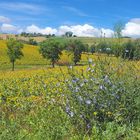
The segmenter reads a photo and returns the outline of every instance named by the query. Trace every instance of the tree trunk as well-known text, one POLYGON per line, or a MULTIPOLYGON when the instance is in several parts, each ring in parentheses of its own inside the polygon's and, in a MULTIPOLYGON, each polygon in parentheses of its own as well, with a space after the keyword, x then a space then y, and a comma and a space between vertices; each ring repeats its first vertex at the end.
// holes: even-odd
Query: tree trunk
POLYGON ((12 71, 14 71, 14 66, 15 68, 14 64, 14 60, 12 63, 12 71))
POLYGON ((52 64, 53 69, 55 66, 53 61, 52 64))

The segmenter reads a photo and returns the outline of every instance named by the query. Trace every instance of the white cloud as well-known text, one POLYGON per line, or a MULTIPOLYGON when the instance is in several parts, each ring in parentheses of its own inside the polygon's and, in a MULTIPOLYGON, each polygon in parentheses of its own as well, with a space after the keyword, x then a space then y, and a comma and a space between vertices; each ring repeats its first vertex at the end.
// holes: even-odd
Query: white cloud
POLYGON ((9 23, 10 21, 10 19, 4 16, 0 16, 0 23, 9 23))
POLYGON ((106 37, 112 37, 113 31, 109 29, 107 29, 101 28, 103 29, 96 28, 90 25, 86 24, 85 25, 81 25, 69 26, 60 26, 58 29, 58 35, 61 35, 66 33, 64 32, 71 31, 76 35, 78 36, 93 37, 100 37, 101 35, 101 29, 106 35, 106 37))
MULTIPOLYGON (((20 33, 24 31, 24 32, 35 33, 50 34, 63 35, 68 31, 72 31, 74 35, 80 36, 83 37, 100 37, 101 35, 101 31, 102 31, 104 35, 105 32, 105 36, 108 37, 112 37, 114 34, 113 30, 104 28, 97 28, 88 24, 80 25, 76 25, 70 26, 64 25, 60 26, 57 28, 45 27, 47 28, 41 28, 35 25, 30 25, 23 29, 13 25, 7 23, 3 23, 0 28, 0 31, 4 33, 20 33)), ((127 23, 126 23, 123 32, 122 30, 123 36, 135 37, 134 38, 140 37, 140 18, 134 18, 136 19, 132 19, 127 23)), ((8 20, 3 20, 6 18, 1 18, 3 16, 0 16, 0 19, 2 19, 1 22, 4 21, 2 22, 10 21, 7 19, 8 20)))
POLYGON ((110 29, 106 29, 102 28, 102 32, 105 33, 106 38, 107 37, 113 37, 114 35, 114 31, 110 29))
POLYGON ((134 18, 136 19, 132 19, 127 23, 126 24, 124 30, 122 32, 124 36, 137 37, 135 38, 140 37, 140 18, 134 18))
POLYGON ((56 34, 57 32, 57 30, 50 27, 42 28, 37 27, 39 26, 32 25, 30 26, 28 26, 25 30, 25 32, 32 33, 36 33, 49 34, 56 34))
POLYGON ((18 33, 22 32, 22 29, 19 28, 15 26, 10 24, 4 24, 6 23, 2 24, 1 28, 0 28, 3 33, 18 33))
POLYGON ((31 33, 35 33, 50 34, 63 35, 68 31, 74 32, 73 33, 74 35, 84 37, 82 36, 89 37, 100 37, 101 33, 101 29, 106 35, 106 37, 112 37, 113 31, 109 29, 103 29, 105 28, 99 29, 87 24, 83 25, 79 25, 71 26, 61 26, 56 29, 54 28, 49 27, 43 28, 39 28, 39 27, 34 25, 28 26, 25 30, 25 32, 31 33))
POLYGON ((64 32, 71 31, 71 28, 68 26, 60 26, 58 29, 57 34, 60 35, 64 35, 66 33, 64 32))
POLYGON ((63 35, 68 31, 74 32, 72 33, 75 35, 81 37, 100 37, 101 35, 101 30, 104 34, 105 32, 106 37, 112 37, 113 33, 113 31, 109 29, 100 28, 102 29, 96 28, 88 24, 81 25, 67 26, 61 26, 55 29, 55 28, 48 27, 44 28, 41 28, 35 25, 28 26, 24 29, 20 28, 10 24, 2 24, 1 29, 2 32, 7 33, 20 33, 24 31, 24 32, 33 33, 51 34, 55 34, 59 36, 62 35, 63 35))

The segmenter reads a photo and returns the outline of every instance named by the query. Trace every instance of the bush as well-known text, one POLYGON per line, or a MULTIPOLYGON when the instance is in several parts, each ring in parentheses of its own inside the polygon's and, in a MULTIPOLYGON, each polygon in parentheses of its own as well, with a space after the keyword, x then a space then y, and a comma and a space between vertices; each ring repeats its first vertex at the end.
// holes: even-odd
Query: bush
POLYGON ((116 56, 117 57, 122 57, 124 59, 135 60, 139 60, 140 58, 140 42, 137 38, 137 40, 130 40, 123 42, 100 42, 97 47, 96 50, 96 51, 100 53, 104 53, 108 55, 112 54, 116 56))
POLYGON ((113 54, 112 53, 111 43, 110 45, 109 42, 100 42, 97 46, 97 47, 96 51, 100 53, 105 53, 109 55, 109 54, 113 54))
POLYGON ((135 46, 136 48, 134 52, 134 59, 136 60, 140 60, 140 40, 138 38, 135 42, 135 46))
POLYGON ((65 110, 68 115, 78 131, 85 133, 91 134, 92 129, 95 124, 97 124, 100 129, 105 129, 105 124, 106 124, 110 122, 114 122, 117 124, 125 125, 123 124, 129 125, 133 123, 136 124, 139 119, 140 114, 139 107, 140 103, 139 96, 140 90, 138 81, 133 77, 129 78, 131 79, 125 77, 124 79, 113 75, 108 72, 108 73, 105 72, 105 68, 101 65, 101 73, 95 73, 96 69, 96 66, 95 68, 89 67, 87 70, 87 75, 80 75, 72 74, 71 81, 68 81, 67 84, 69 92, 65 93, 66 99, 66 103, 65 110))
POLYGON ((36 41, 33 39, 31 37, 27 43, 31 45, 38 45, 37 41, 36 41))
POLYGON ((92 54, 95 53, 96 45, 94 44, 92 44, 89 49, 92 54))
POLYGON ((134 41, 133 43, 130 39, 129 41, 123 44, 122 57, 122 58, 127 59, 133 59, 134 58, 134 54, 136 47, 134 43, 134 41))

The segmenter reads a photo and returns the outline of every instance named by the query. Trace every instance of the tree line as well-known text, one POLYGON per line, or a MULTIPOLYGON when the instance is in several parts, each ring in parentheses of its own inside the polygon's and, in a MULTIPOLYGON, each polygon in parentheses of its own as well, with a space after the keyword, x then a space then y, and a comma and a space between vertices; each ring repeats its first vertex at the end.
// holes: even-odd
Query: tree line
POLYGON ((101 40, 100 42, 96 42, 90 46, 87 45, 87 52, 89 52, 93 54, 94 53, 101 53, 113 56, 120 57, 124 59, 135 60, 140 60, 140 39, 130 39, 124 40, 122 38, 120 42, 118 42, 118 40, 111 41, 101 40))
MULTIPOLYGON (((80 63, 82 53, 91 53, 89 54, 98 53, 102 53, 118 57, 122 57, 123 59, 136 60, 140 60, 140 39, 138 39, 134 40, 130 39, 126 41, 119 40, 113 41, 106 41, 105 39, 98 41, 100 42, 95 42, 91 45, 90 46, 87 44, 82 43, 80 40, 64 40, 66 41, 59 40, 52 38, 50 38, 38 44, 39 46, 39 52, 42 56, 44 58, 51 61, 52 66, 53 68, 60 58, 62 54, 62 51, 65 50, 73 54, 72 56, 73 63, 76 65, 79 61, 80 63)), ((11 63, 12 63, 12 70, 14 70, 15 62, 17 59, 21 59, 24 55, 22 51, 24 45, 23 44, 20 40, 17 40, 12 38, 7 40, 7 53, 11 63)))
MULTIPOLYGON (((56 62, 59 60, 63 50, 69 51, 69 52, 73 53, 73 61, 75 65, 81 60, 81 55, 85 50, 85 46, 81 41, 77 40, 71 40, 67 42, 57 41, 59 40, 53 39, 49 39, 44 41, 40 43, 39 44, 39 52, 42 56, 44 58, 51 61, 52 67, 54 67, 56 62)), ((22 51, 24 45, 23 44, 20 40, 17 40, 12 38, 7 41, 7 54, 9 58, 11 63, 12 63, 12 68, 13 72, 14 70, 15 63, 17 59, 21 59, 24 55, 22 51)))
MULTIPOLYGON (((37 32, 32 33, 22 32, 20 35, 24 37, 44 37, 48 38, 52 37, 56 37, 56 35, 54 34, 49 34, 35 33, 37 32)), ((74 32, 68 31, 66 32, 61 36, 64 37, 78 37, 72 33, 74 32)))

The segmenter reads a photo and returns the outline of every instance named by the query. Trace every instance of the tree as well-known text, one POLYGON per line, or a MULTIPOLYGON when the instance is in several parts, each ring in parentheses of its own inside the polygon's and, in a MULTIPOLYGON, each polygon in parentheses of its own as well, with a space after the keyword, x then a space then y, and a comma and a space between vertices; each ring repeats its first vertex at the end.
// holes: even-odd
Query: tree
POLYGON ((127 59, 133 59, 134 57, 134 53, 136 49, 135 44, 133 41, 129 40, 128 42, 124 43, 122 53, 122 58, 127 59))
POLYGON ((89 53, 89 45, 87 44, 83 45, 85 46, 85 49, 83 51, 87 53, 89 53))
POLYGON ((114 45, 114 50, 113 50, 116 57, 117 57, 121 56, 122 50, 122 42, 121 41, 123 37, 122 34, 122 30, 124 29, 124 25, 122 21, 118 21, 114 26, 114 34, 116 39, 117 37, 117 41, 114 45))
POLYGON ((72 37, 73 36, 73 32, 69 31, 65 33, 65 36, 68 37, 72 37))
POLYGON ((73 37, 78 37, 75 35, 73 35, 73 37))
POLYGON ((112 52, 116 57, 120 57, 122 54, 123 46, 124 44, 123 43, 119 43, 115 41, 115 42, 112 43, 112 47, 113 51, 112 49, 113 52, 112 52))
POLYGON ((37 41, 32 38, 29 38, 28 44, 33 45, 37 45, 37 41))
POLYGON ((136 60, 140 60, 140 39, 136 39, 138 40, 135 40, 135 48, 136 48, 134 52, 134 59, 136 60))
POLYGON ((21 42, 14 39, 9 39, 7 42, 7 49, 8 47, 7 53, 11 63, 12 63, 12 71, 14 71, 15 63, 15 62, 17 59, 21 59, 21 58, 23 55, 22 51, 23 47, 23 44, 21 42))
POLYGON ((67 50, 72 52, 73 54, 73 61, 76 66, 77 62, 80 62, 81 58, 81 55, 84 50, 85 52, 85 46, 81 41, 77 40, 69 40, 71 41, 67 42, 66 46, 67 50))
POLYGON ((62 48, 61 43, 53 39, 49 39, 49 40, 44 41, 40 43, 40 47, 39 51, 42 55, 43 57, 50 60, 52 64, 52 66, 53 68, 55 64, 60 58, 61 53, 62 55, 62 48))
POLYGON ((114 25, 114 33, 115 37, 119 39, 122 38, 122 31, 124 28, 124 24, 120 21, 118 22, 114 25))
POLYGON ((90 47, 90 51, 92 54, 92 56, 94 52, 95 54, 95 48, 96 48, 95 44, 92 44, 90 47))
POLYGON ((98 43, 97 47, 97 51, 100 53, 106 53, 106 48, 108 48, 108 46, 107 42, 103 41, 102 41, 98 43))

